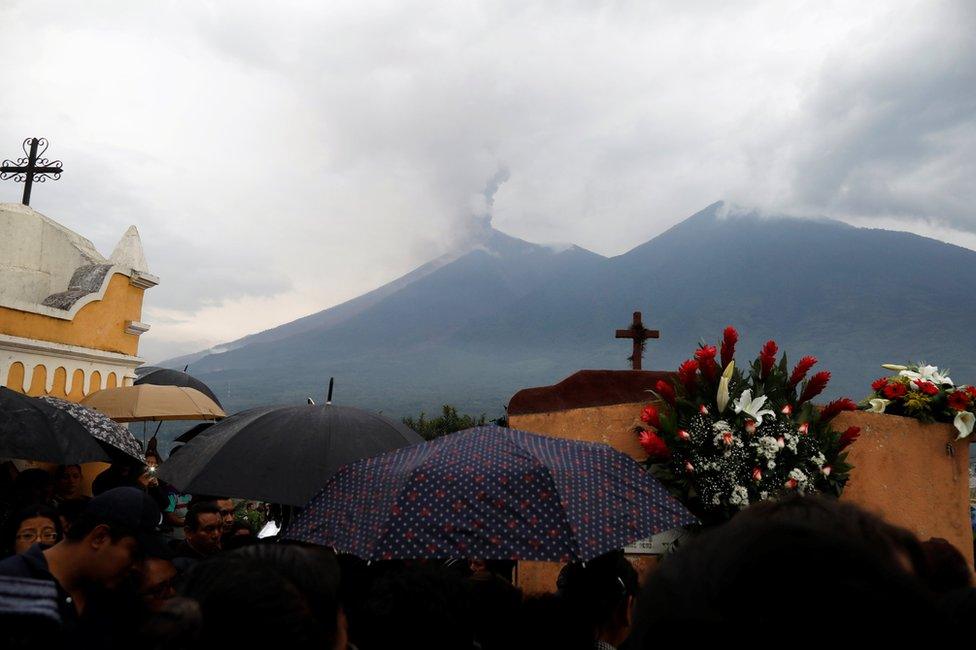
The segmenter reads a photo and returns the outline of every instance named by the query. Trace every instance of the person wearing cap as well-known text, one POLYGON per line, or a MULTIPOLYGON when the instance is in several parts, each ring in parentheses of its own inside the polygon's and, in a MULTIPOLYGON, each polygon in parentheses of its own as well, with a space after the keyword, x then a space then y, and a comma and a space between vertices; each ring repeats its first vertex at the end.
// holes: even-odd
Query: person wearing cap
POLYGON ((118 487, 107 491, 92 499, 60 542, 47 549, 36 543, 25 553, 0 561, 0 576, 12 576, 54 582, 58 595, 58 608, 66 634, 84 627, 102 591, 116 588, 130 575, 144 556, 164 556, 169 552, 156 532, 161 520, 160 510, 150 497, 136 488, 118 487))

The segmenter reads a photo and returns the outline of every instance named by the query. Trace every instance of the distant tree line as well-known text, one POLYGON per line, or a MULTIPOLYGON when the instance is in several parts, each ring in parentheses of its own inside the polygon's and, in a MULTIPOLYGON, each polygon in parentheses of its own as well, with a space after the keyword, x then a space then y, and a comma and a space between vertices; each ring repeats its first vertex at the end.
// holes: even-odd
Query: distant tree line
POLYGON ((440 415, 429 419, 425 413, 421 412, 417 418, 410 416, 402 418, 403 423, 415 431, 426 440, 431 440, 451 433, 478 426, 489 424, 498 424, 502 426, 506 425, 505 419, 489 420, 484 413, 477 417, 465 414, 459 414, 454 406, 444 404, 440 415))

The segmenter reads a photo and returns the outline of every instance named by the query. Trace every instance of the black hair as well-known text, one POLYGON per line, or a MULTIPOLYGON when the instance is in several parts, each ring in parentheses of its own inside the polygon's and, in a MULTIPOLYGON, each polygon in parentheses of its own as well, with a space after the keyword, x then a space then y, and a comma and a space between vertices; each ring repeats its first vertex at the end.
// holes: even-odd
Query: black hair
MULTIPOLYGON (((289 647, 296 648, 331 647, 329 631, 323 627, 321 618, 313 611, 313 601, 275 564, 239 555, 235 552, 197 563, 188 573, 180 594, 197 602, 199 623, 195 636, 198 643, 176 642, 174 647, 289 647)), ((189 624, 182 628, 192 632, 195 625, 189 624)))
POLYGON ((442 568, 415 566, 391 572, 376 580, 363 606, 363 625, 359 637, 352 640, 363 650, 375 650, 398 647, 449 650, 472 648, 474 643, 474 630, 469 595, 465 578, 442 568))
POLYGON ((340 606, 338 595, 340 576, 339 566, 335 555, 330 549, 286 543, 276 544, 253 544, 235 550, 227 555, 271 567, 291 582, 304 597, 327 637, 333 641, 337 631, 337 618, 340 606))
POLYGON ((220 515, 220 510, 213 502, 207 501, 196 503, 190 506, 184 520, 184 526, 191 531, 196 531, 199 526, 199 518, 201 514, 213 514, 220 515))
POLYGON ((29 468, 20 472, 14 480, 13 488, 15 505, 25 506, 33 503, 36 499, 35 492, 42 490, 53 489, 54 485, 54 480, 51 474, 45 470, 38 468, 29 468))
POLYGON ((57 510, 44 504, 34 504, 17 512, 13 517, 9 519, 4 536, 3 543, 4 550, 8 553, 12 553, 15 542, 15 537, 21 525, 25 520, 37 517, 41 517, 46 518, 52 521, 56 534, 57 541, 62 540, 63 532, 60 517, 57 510))
POLYGON ((612 625, 621 612, 621 608, 627 605, 630 597, 636 597, 639 592, 639 581, 637 571, 624 555, 622 551, 614 551, 585 562, 576 562, 565 565, 557 578, 557 589, 559 594, 575 612, 575 616, 588 624, 594 633, 605 626, 612 625))
POLYGON ((54 479, 55 481, 59 481, 66 473, 67 469, 72 467, 77 468, 80 472, 82 468, 80 464, 65 464, 63 465, 58 465, 55 470, 54 479))
POLYGON ((665 558, 651 575, 638 603, 631 648, 652 648, 692 632, 698 634, 721 633, 725 639, 753 638, 758 629, 771 638, 821 626, 824 621, 844 617, 845 634, 895 635, 921 629, 938 629, 942 619, 927 591, 896 556, 888 524, 852 506, 826 500, 795 499, 746 510, 728 523, 705 532, 665 558))
POLYGON ((193 494, 188 505, 191 507, 200 503, 215 503, 216 501, 229 499, 231 497, 202 494, 193 494))
POLYGON ((563 650, 588 650, 594 647, 591 631, 588 626, 577 617, 575 612, 562 596, 547 593, 528 596, 523 600, 516 621, 516 632, 513 636, 514 647, 520 650, 534 650, 540 648, 559 648, 563 650))
POLYGON ((84 510, 89 500, 87 499, 72 499, 63 501, 58 504, 58 512, 65 521, 69 529, 84 510))
POLYGON ((944 594, 957 590, 966 589, 972 585, 972 572, 964 556, 947 540, 943 538, 932 538, 921 544, 923 553, 923 564, 920 576, 930 590, 938 594, 944 594))
POLYGON ((795 524, 863 540, 890 561, 897 563, 908 560, 914 573, 920 574, 924 564, 924 554, 920 541, 912 532, 889 523, 883 519, 853 504, 822 496, 803 496, 795 495, 775 501, 764 501, 753 505, 738 515, 730 523, 734 525, 750 525, 756 521, 774 521, 795 524))

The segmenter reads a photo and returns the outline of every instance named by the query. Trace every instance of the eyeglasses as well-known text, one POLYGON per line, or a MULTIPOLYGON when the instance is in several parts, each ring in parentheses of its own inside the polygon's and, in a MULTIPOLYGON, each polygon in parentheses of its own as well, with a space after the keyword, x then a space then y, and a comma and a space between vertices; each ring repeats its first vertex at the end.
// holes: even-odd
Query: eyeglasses
POLYGON ((16 540, 20 542, 33 543, 39 540, 44 543, 51 543, 57 541, 57 533, 55 529, 51 528, 47 528, 40 530, 31 530, 21 531, 16 534, 16 540))

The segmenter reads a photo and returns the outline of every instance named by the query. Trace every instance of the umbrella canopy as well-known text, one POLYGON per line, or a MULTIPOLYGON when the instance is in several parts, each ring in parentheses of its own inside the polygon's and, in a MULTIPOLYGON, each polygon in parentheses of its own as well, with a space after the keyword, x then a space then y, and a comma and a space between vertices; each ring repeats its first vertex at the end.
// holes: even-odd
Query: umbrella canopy
POLYGON ((212 422, 202 422, 197 424, 174 439, 174 442, 185 443, 189 442, 191 440, 207 429, 215 424, 212 422))
POLYGON ((186 493, 205 493, 260 500, 288 505, 302 505, 344 464, 422 441, 418 435, 403 424, 360 409, 333 405, 300 405, 287 407, 260 407, 236 414, 214 425, 187 443, 183 450, 160 466, 159 478, 186 493))
POLYGON ((657 533, 698 521, 666 489, 628 456, 606 445, 554 438, 495 426, 478 427, 352 464, 333 477, 285 531, 286 538, 324 545, 368 559, 439 559, 462 557, 556 561, 587 560, 657 533))
POLYGON ((148 384, 152 385, 185 387, 195 389, 210 398, 213 402, 222 407, 218 399, 211 389, 203 382, 183 371, 164 368, 151 367, 150 371, 139 374, 138 378, 134 381, 134 385, 148 384))
POLYGON ((104 414, 117 422, 177 420, 211 420, 225 417, 227 413, 211 399, 195 389, 183 387, 143 384, 141 385, 106 389, 94 392, 81 402, 83 406, 104 414))
POLYGON ((96 461, 110 462, 114 459, 107 448, 94 437, 89 429, 69 412, 40 399, 30 397, 4 387, 0 387, 0 456, 4 457, 62 464, 77 464, 96 461))
POLYGON ((145 461, 143 450, 136 439, 125 426, 121 425, 103 414, 94 411, 79 404, 52 397, 44 396, 39 399, 50 405, 67 412, 84 426, 93 437, 141 462, 145 461))

